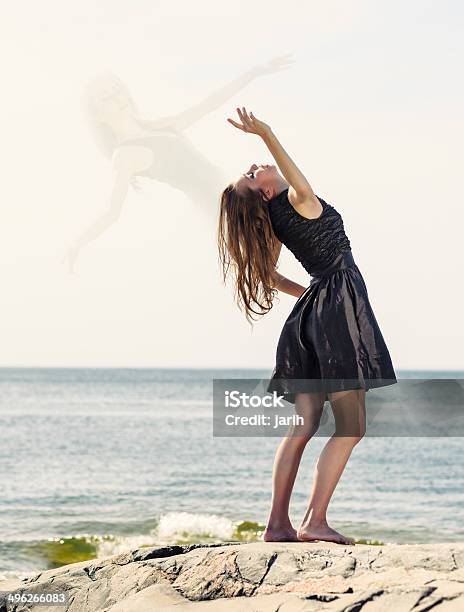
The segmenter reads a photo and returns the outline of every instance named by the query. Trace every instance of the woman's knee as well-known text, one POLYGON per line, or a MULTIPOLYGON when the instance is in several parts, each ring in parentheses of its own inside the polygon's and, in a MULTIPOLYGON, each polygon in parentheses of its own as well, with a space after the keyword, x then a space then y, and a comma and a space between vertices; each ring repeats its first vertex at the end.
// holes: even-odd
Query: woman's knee
POLYGON ((294 425, 290 426, 288 432, 287 437, 291 437, 293 439, 298 443, 306 445, 309 441, 315 434, 319 428, 320 417, 310 422, 306 422, 301 425, 294 425))
POLYGON ((335 431, 335 435, 339 437, 343 437, 352 440, 354 440, 356 444, 361 441, 364 436, 366 432, 365 424, 349 422, 336 425, 335 431))
POLYGON ((365 429, 363 429, 356 435, 352 437, 354 446, 356 445, 362 440, 365 435, 365 429))
POLYGON ((343 392, 337 392, 329 395, 335 420, 336 428, 335 435, 349 439, 354 445, 360 442, 366 432, 365 390, 351 390, 343 392))
POLYGON ((348 447, 354 447, 363 439, 363 435, 359 434, 359 435, 348 434, 345 432, 339 432, 335 431, 333 437, 343 441, 344 444, 348 447))
POLYGON ((295 410, 296 414, 304 421, 299 425, 292 426, 292 429, 295 433, 295 435, 300 435, 308 440, 313 437, 319 428, 324 406, 324 396, 317 393, 300 393, 296 395, 295 410))

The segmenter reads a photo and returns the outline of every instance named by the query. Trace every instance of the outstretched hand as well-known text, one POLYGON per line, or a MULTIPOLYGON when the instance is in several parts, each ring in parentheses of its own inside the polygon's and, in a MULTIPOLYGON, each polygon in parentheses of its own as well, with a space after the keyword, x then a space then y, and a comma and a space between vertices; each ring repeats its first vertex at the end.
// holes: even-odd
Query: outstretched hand
POLYGON ((270 126, 262 121, 255 117, 252 112, 248 114, 244 106, 241 110, 238 106, 236 109, 242 123, 239 123, 229 118, 226 120, 237 128, 245 132, 249 133, 253 133, 258 135, 262 137, 269 133, 271 130, 270 126))
POLYGON ((267 62, 258 65, 254 69, 258 75, 263 75, 270 74, 289 68, 294 61, 294 60, 289 57, 293 54, 289 53, 283 56, 279 56, 267 62))

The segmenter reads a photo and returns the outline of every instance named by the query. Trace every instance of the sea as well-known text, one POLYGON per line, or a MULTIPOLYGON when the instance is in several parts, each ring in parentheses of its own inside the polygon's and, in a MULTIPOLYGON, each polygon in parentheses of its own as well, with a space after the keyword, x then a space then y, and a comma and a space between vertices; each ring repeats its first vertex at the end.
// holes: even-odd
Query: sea
MULTIPOLYGON (((213 436, 213 379, 268 378, 268 370, 109 368, 0 368, 1 483, 0 508, 0 579, 21 578, 69 563, 108 556, 142 547, 182 543, 260 540, 269 511, 273 460, 280 438, 273 436, 213 436)), ((460 428, 433 436, 422 430, 405 430, 405 435, 367 435, 355 446, 328 509, 328 524, 361 543, 384 544, 464 541, 464 438, 460 428)), ((297 527, 305 511, 316 461, 328 437, 315 435, 305 449, 291 501, 291 519, 297 527)), ((398 379, 427 381, 442 394, 441 381, 464 379, 464 372, 397 371, 398 379)), ((402 407, 404 414, 413 409, 420 415, 425 397, 419 390, 409 394, 402 407)), ((388 392, 387 387, 367 393, 367 410, 375 410, 376 403, 388 392)))

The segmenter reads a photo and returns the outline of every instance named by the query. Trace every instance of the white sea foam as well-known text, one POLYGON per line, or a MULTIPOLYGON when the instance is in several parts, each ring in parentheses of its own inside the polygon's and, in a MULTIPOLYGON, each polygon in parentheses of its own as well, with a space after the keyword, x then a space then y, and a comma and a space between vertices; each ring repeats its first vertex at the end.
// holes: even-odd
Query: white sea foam
POLYGON ((157 540, 164 543, 170 543, 181 540, 190 540, 200 538, 208 538, 223 541, 231 540, 235 530, 235 526, 233 522, 226 518, 214 515, 189 513, 185 512, 173 512, 162 516, 157 527, 154 531, 157 540))
POLYGON ((122 537, 118 536, 113 539, 115 540, 107 540, 103 541, 97 545, 97 558, 103 558, 137 549, 143 546, 154 546, 158 543, 154 537, 151 535, 143 535, 122 537))
POLYGON ((181 542, 192 542, 201 540, 228 541, 232 539, 236 526, 232 521, 226 518, 214 515, 189 513, 185 512, 173 512, 161 516, 158 525, 149 534, 128 536, 124 537, 118 535, 111 540, 105 540, 97 543, 97 557, 102 558, 131 551, 144 546, 169 545, 181 542))

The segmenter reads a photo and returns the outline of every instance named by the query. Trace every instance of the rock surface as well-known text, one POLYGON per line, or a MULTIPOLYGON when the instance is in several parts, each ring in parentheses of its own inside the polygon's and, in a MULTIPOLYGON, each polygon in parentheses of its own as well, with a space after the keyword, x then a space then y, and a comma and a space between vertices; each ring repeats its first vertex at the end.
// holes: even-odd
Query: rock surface
POLYGON ((301 543, 259 543, 242 544, 173 546, 142 548, 107 558, 71 564, 21 580, 0 582, 0 592, 17 590, 36 595, 54 590, 68 593, 67 606, 51 606, 26 603, 8 604, 0 600, 0 612, 57 612, 64 610, 75 612, 184 612, 210 611, 297 612, 320 610, 335 612, 388 612, 464 611, 464 544, 396 545, 381 546, 361 545, 347 546, 323 542, 301 543))

